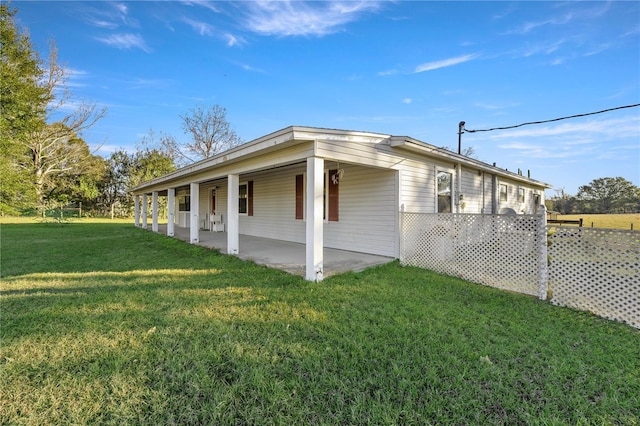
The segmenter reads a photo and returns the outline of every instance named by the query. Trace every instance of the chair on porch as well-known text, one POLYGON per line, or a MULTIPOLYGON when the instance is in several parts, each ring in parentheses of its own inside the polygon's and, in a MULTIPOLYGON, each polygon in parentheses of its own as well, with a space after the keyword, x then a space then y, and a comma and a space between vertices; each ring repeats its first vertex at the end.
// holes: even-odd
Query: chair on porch
POLYGON ((213 232, 224 232, 224 226, 223 219, 221 214, 214 214, 210 215, 210 231, 213 232))

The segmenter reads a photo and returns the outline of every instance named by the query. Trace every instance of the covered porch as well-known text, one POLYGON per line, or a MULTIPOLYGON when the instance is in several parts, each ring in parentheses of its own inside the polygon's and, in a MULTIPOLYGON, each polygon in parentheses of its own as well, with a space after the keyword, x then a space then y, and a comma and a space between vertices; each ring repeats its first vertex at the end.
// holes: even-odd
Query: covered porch
MULTIPOLYGON (((239 242, 243 249, 236 256, 241 259, 255 262, 255 263, 282 270, 295 275, 305 276, 306 261, 305 244, 239 234, 239 242)), ((324 277, 351 271, 357 272, 367 268, 391 262, 394 258, 344 250, 324 248, 323 252, 324 262, 324 277)), ((227 232, 213 232, 201 230, 198 245, 217 250, 223 253, 227 253, 227 232)), ((190 243, 190 228, 174 226, 174 237, 190 243)), ((166 234, 166 224, 158 224, 158 233, 166 234)))

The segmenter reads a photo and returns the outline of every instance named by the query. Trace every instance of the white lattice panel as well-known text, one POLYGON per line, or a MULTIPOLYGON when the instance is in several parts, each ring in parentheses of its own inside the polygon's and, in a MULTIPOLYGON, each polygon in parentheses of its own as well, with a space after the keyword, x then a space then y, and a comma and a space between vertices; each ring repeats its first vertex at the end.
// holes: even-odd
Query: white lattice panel
POLYGON ((623 321, 640 329, 640 232, 634 231, 582 228, 558 228, 549 236, 550 244, 548 248, 550 261, 549 274, 549 286, 552 292, 551 303, 591 312, 602 317, 623 321))
POLYGON ((503 289, 542 297, 546 297, 546 265, 540 265, 541 260, 546 263, 546 231, 541 217, 532 215, 519 215, 515 216, 468 214, 424 214, 402 212, 401 257, 401 264, 416 266, 459 277, 471 281, 503 289))

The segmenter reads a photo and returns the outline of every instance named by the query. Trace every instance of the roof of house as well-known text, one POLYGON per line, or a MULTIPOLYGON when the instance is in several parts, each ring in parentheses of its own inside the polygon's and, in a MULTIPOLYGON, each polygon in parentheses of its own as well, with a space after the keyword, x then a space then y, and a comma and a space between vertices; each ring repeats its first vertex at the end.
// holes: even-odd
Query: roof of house
POLYGON ((400 136, 371 132, 322 128, 302 126, 290 126, 237 146, 208 158, 189 165, 162 176, 140 184, 128 190, 132 192, 143 190, 149 187, 205 171, 230 162, 252 157, 271 150, 280 149, 293 144, 318 140, 335 140, 347 143, 352 142, 378 144, 382 143, 394 148, 408 150, 419 154, 459 163, 486 172, 511 179, 546 188, 552 188, 549 184, 526 177, 519 173, 515 173, 453 152, 407 136, 400 136))

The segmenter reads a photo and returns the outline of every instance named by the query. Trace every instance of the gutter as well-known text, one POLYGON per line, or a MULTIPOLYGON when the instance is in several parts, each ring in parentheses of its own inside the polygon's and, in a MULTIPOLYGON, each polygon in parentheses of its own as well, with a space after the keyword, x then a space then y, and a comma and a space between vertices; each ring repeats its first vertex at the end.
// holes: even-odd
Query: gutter
POLYGON ((496 175, 502 176, 514 180, 539 186, 548 189, 553 188, 550 184, 523 176, 513 172, 493 166, 478 160, 454 153, 448 150, 434 146, 418 140, 408 137, 398 137, 394 136, 389 139, 389 145, 394 148, 398 148, 405 149, 424 154, 440 158, 444 158, 456 164, 462 164, 473 167, 481 171, 496 175))

